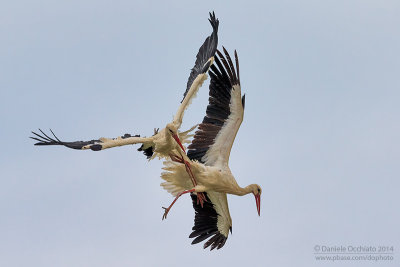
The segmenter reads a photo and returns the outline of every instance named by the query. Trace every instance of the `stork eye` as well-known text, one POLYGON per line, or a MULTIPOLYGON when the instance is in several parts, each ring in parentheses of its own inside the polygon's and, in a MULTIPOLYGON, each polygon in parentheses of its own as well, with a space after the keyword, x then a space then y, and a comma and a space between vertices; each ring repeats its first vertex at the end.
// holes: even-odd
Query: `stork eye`
POLYGON ((260 188, 257 188, 258 193, 260 193, 260 188))

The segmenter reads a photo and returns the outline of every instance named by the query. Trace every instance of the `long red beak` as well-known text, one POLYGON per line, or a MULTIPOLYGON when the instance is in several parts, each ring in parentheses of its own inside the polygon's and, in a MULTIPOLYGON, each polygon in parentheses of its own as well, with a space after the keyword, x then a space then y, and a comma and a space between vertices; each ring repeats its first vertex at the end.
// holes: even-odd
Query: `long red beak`
POLYGON ((258 215, 260 216, 260 203, 261 199, 259 198, 261 198, 260 194, 259 194, 255 195, 255 197, 256 203, 258 215))
POLYGON ((184 153, 186 153, 186 152, 179 138, 176 134, 172 133, 171 132, 172 136, 179 145, 180 146, 184 153))

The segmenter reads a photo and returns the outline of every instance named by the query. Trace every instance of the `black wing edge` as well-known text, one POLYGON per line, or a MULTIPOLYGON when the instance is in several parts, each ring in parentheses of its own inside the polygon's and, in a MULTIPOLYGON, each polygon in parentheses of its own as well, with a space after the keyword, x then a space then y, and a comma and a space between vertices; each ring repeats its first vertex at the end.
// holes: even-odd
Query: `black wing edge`
POLYGON ((145 147, 143 144, 136 150, 139 151, 143 151, 143 153, 146 157, 147 159, 151 159, 152 155, 153 157, 154 151, 154 146, 150 146, 146 148, 145 147))
POLYGON ((98 151, 102 149, 101 142, 100 140, 81 141, 67 142, 61 141, 54 133, 50 128, 50 131, 54 137, 55 138, 53 138, 49 136, 40 129, 38 130, 44 135, 41 135, 32 131, 32 133, 37 137, 30 137, 30 138, 40 142, 33 144, 38 146, 55 145, 61 145, 72 149, 76 149, 81 150, 84 146, 89 145, 91 144, 90 149, 94 151, 98 151))
MULTIPOLYGON (((187 155, 192 160, 197 160, 202 163, 205 163, 202 159, 214 142, 217 135, 222 128, 230 113, 231 91, 234 85, 240 85, 239 68, 239 63, 236 49, 234 53, 236 65, 234 65, 226 49, 223 46, 223 49, 225 56, 217 49, 217 56, 215 56, 215 64, 212 65, 209 74, 211 79, 209 87, 209 104, 206 110, 206 115, 195 134, 191 144, 188 147, 187 155)), ((242 103, 244 109, 245 98, 243 95, 242 103)))
MULTIPOLYGON (((155 145, 152 143, 151 145, 145 144, 147 145, 143 144, 136 150, 139 151, 143 151, 143 153, 147 158, 149 160, 151 159, 154 153, 155 145)), ((154 132, 153 136, 159 133, 159 128, 154 128, 154 132)), ((140 137, 139 135, 136 137, 140 137)))
POLYGON ((213 29, 213 31, 210 36, 208 36, 200 48, 196 56, 196 59, 194 67, 191 70, 190 76, 189 76, 185 93, 183 98, 181 102, 182 102, 189 90, 193 82, 199 74, 205 73, 209 69, 210 65, 209 59, 214 57, 217 49, 218 41, 218 37, 217 33, 218 31, 219 21, 216 17, 214 12, 208 14, 210 15, 209 21, 213 29))
MULTIPOLYGON (((39 146, 56 145, 60 145, 73 149, 81 150, 84 146, 90 145, 90 149, 94 151, 98 151, 102 149, 101 141, 99 140, 82 141, 66 142, 60 140, 54 133, 50 128, 50 131, 54 137, 55 138, 53 138, 49 136, 40 129, 38 130, 43 134, 41 135, 32 131, 31 133, 35 135, 35 137, 30 137, 30 138, 40 142, 33 144, 39 146)), ((125 134, 122 138, 128 138, 133 136, 129 134, 125 134)), ((135 137, 140 137, 139 135, 135 135, 135 137)))
MULTIPOLYGON (((228 237, 219 232, 217 224, 218 222, 218 214, 215 209, 214 206, 208 197, 206 192, 204 192, 206 199, 206 203, 205 201, 202 208, 200 204, 197 204, 197 195, 191 193, 192 200, 195 211, 195 216, 194 225, 192 229, 193 231, 189 236, 189 238, 195 238, 191 244, 196 244, 205 240, 208 239, 204 244, 203 248, 205 249, 211 246, 210 250, 222 248, 225 244, 228 237)), ((233 228, 230 228, 231 233, 233 228)))

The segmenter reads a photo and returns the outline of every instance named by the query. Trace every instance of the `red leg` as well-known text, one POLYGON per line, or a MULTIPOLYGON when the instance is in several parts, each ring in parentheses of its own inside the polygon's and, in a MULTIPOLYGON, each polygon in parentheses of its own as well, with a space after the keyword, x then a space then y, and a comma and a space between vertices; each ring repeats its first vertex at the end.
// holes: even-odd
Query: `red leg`
POLYGON ((170 210, 179 197, 184 194, 193 192, 196 190, 194 189, 190 189, 192 190, 187 190, 182 192, 178 194, 177 195, 174 200, 170 205, 168 208, 162 207, 165 211, 163 215, 162 220, 166 219, 167 217, 167 215, 170 210))
POLYGON ((195 179, 192 171, 190 167, 190 163, 183 158, 182 156, 180 157, 176 155, 172 154, 170 154, 170 156, 171 160, 180 163, 185 164, 185 168, 191 179, 194 187, 195 185, 196 187, 197 183, 195 179))
MULTIPOLYGON (((197 184, 195 177, 190 167, 190 163, 186 161, 184 161, 185 166, 186 170, 191 178, 192 181, 195 187, 197 184)), ((205 201, 206 203, 206 199, 203 193, 202 192, 198 192, 197 195, 197 204, 201 203, 200 204, 203 209, 203 205, 205 201)))
MULTIPOLYGON (((178 156, 173 154, 170 154, 171 160, 184 164, 187 172, 189 175, 192 181, 192 183, 194 187, 197 186, 197 183, 194 175, 191 169, 190 164, 188 161, 184 160, 183 156, 181 157, 178 156)), ((197 195, 197 204, 201 203, 200 204, 202 208, 204 204, 205 201, 206 203, 206 199, 203 193, 202 192, 198 192, 197 195)))

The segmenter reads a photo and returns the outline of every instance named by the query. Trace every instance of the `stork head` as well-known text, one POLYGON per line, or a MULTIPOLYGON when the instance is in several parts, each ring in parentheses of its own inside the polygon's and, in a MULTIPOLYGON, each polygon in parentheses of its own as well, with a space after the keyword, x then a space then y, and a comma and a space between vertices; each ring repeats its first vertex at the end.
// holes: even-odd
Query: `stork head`
POLYGON ((262 191, 261 187, 257 184, 252 184, 251 186, 252 192, 255 198, 257 209, 258 215, 260 216, 261 195, 262 191))
POLYGON ((175 140, 184 152, 186 153, 186 152, 179 138, 178 134, 178 130, 174 123, 173 122, 166 124, 166 134, 170 134, 175 140))
POLYGON ((176 134, 178 133, 178 129, 177 128, 173 122, 168 123, 166 126, 166 130, 167 128, 168 132, 172 134, 172 133, 176 134))

